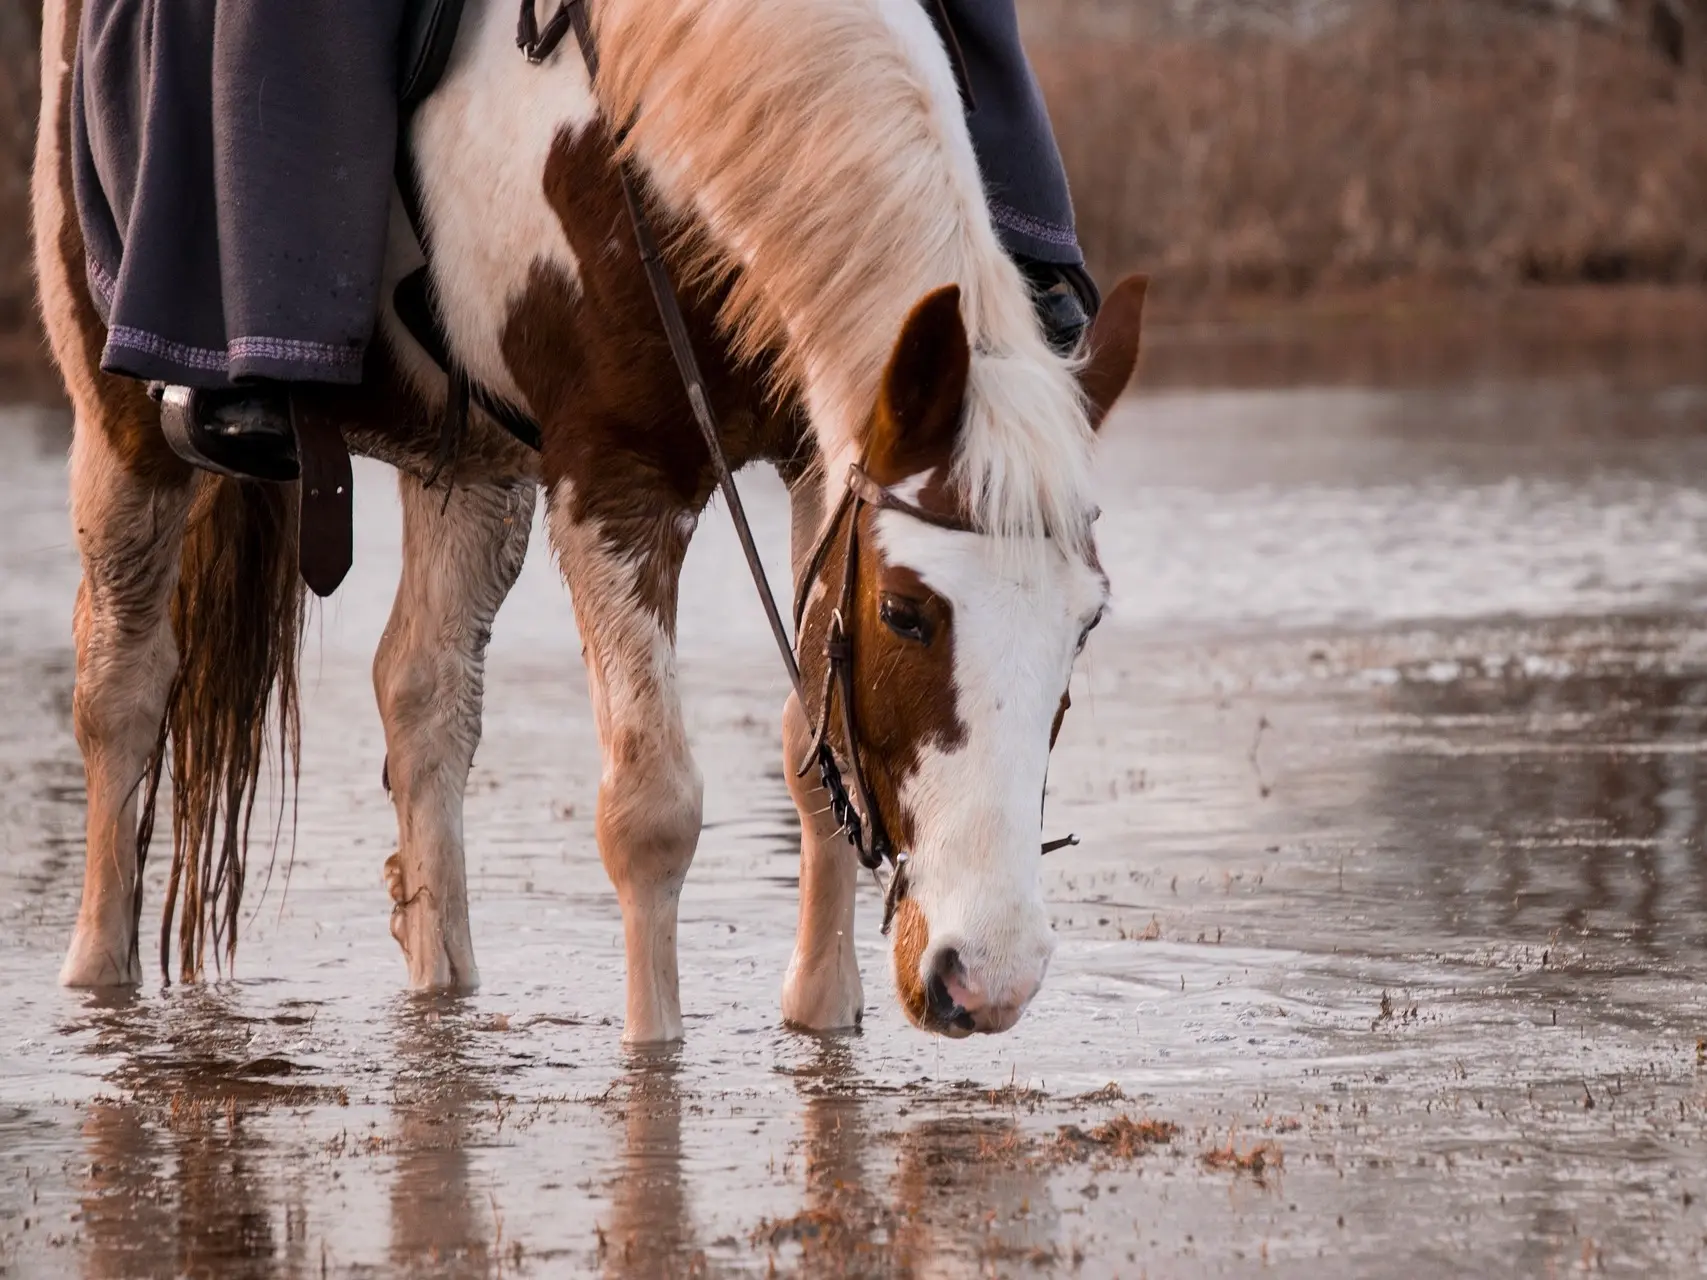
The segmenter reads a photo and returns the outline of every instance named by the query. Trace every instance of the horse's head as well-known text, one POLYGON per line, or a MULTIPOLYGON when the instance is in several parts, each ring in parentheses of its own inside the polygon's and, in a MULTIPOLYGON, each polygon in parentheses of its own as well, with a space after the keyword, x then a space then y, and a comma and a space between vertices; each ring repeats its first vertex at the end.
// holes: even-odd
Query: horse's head
MULTIPOLYGON (((957 287, 927 295, 909 315, 889 363, 863 447, 869 480, 942 523, 878 505, 853 505, 854 530, 833 531, 804 612, 801 636, 809 683, 828 679, 822 656, 835 614, 843 612, 852 690, 851 733, 833 716, 830 733, 844 767, 858 770, 881 826, 904 859, 904 886, 892 924, 896 977, 904 1009, 917 1026, 951 1035, 1006 1030, 1016 1022, 1041 984, 1054 946, 1041 885, 1042 801, 1049 755, 1068 706, 1067 686, 1075 659, 1105 608, 1108 586, 1091 538, 1046 538, 1032 530, 1028 547, 976 529, 970 496, 958 490, 953 470, 972 360, 957 287)), ((1135 277, 1114 290, 1095 324, 1079 379, 1093 428, 1123 390, 1136 362, 1144 283, 1135 277)))

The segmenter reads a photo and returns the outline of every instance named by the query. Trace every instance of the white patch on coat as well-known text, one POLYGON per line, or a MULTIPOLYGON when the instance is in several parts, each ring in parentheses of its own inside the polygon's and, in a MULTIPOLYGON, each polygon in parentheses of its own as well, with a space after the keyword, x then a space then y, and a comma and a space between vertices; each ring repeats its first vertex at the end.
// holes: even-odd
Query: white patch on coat
MULTIPOLYGON (((999 1029, 1015 1020, 1041 983, 1054 944, 1041 889, 1042 800, 1053 724, 1085 630, 1106 604, 1107 582, 1099 568, 1053 541, 1017 555, 998 538, 945 530, 896 512, 878 513, 875 538, 887 564, 908 567, 953 607, 954 704, 967 736, 958 748, 924 747, 915 773, 903 782, 899 802, 912 817, 915 839, 909 866, 909 894, 925 914, 931 936, 922 963, 947 946, 959 951, 968 987, 986 1012, 981 1029, 999 1029)), ((918 481, 897 488, 910 495, 918 481)))
MULTIPOLYGON (((474 378, 518 405, 527 405, 504 360, 500 345, 510 311, 524 292, 534 263, 548 264, 573 281, 579 270, 558 215, 545 199, 543 181, 548 157, 559 135, 587 127, 597 114, 584 66, 572 37, 539 67, 528 64, 515 47, 515 6, 488 1, 469 4, 446 79, 413 118, 412 135, 433 252, 433 277, 453 347, 474 378)), ((394 216, 392 236, 406 245, 393 247, 390 268, 401 273, 410 260, 407 222, 394 216)), ((394 346, 406 352, 417 350, 401 333, 388 302, 387 329, 394 346)))

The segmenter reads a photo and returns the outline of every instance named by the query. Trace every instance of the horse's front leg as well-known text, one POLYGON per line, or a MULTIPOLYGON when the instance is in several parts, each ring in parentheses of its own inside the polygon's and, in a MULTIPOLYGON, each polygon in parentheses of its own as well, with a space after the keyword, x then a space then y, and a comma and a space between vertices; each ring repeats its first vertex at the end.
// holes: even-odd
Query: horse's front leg
POLYGON ((534 481, 457 485, 447 504, 443 490, 426 490, 416 478, 400 473, 404 526, 403 570, 392 614, 374 660, 374 683, 386 734, 387 774, 399 822, 398 850, 385 864, 393 904, 391 928, 406 957, 412 987, 469 991, 479 984, 468 920, 463 823, 464 790, 481 731, 484 659, 494 617, 518 576, 526 553, 536 497, 534 481))
POLYGON ((677 904, 702 826, 702 781, 688 748, 677 685, 675 639, 679 571, 695 519, 669 495, 624 487, 621 493, 581 495, 564 479, 550 490, 549 529, 576 611, 603 760, 597 807, 596 833, 601 857, 618 895, 624 922, 627 970, 625 1042, 672 1042, 682 1036, 677 957, 677 904))
MULTIPOLYGON (((799 766, 813 742, 813 727, 792 693, 785 707, 782 732, 785 776, 800 818, 802 833, 799 916, 795 946, 783 988, 782 1011, 786 1021, 809 1030, 847 1029, 858 1025, 863 1011, 863 990, 853 943, 854 915, 858 860, 830 812, 830 801, 814 767, 797 777, 799 766)), ((823 511, 817 480, 811 474, 791 482, 793 573, 797 578, 816 538, 823 511)))
POLYGON ((795 946, 784 983, 781 1009, 786 1022, 817 1032, 857 1027, 863 1014, 863 989, 853 942, 855 895, 859 865, 854 852, 830 811, 830 801, 814 767, 802 778, 795 774, 813 740, 812 730, 792 693, 785 708, 783 723, 784 766, 802 829, 799 914, 795 946))

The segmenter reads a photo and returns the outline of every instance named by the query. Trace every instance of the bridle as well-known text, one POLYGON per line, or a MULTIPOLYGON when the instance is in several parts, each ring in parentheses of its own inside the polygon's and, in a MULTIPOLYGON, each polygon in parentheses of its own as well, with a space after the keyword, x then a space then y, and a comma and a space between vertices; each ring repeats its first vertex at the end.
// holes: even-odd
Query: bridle
MULTIPOLYGON (((841 588, 827 625, 825 644, 826 667, 811 744, 795 773, 802 778, 817 764, 839 826, 846 830, 863 866, 874 872, 886 861, 892 868, 885 896, 883 931, 886 935, 900 900, 905 896, 907 852, 895 849, 864 771, 856 726, 853 635, 851 627, 858 576, 861 516, 865 507, 893 511, 953 532, 978 533, 969 522, 920 507, 875 482, 858 463, 849 466, 842 496, 811 551, 796 584, 793 629, 798 644, 812 587, 823 571, 839 530, 846 527, 841 588), (842 786, 828 738, 833 700, 837 703, 844 749, 859 806, 856 811, 842 786)), ((811 705, 797 684, 802 711, 811 715, 811 705)))
MULTIPOLYGON (((796 586, 793 625, 798 640, 811 589, 823 570, 838 532, 845 526, 845 554, 838 602, 829 619, 825 644, 826 668, 811 745, 795 774, 802 778, 816 765, 834 817, 856 851, 860 864, 875 874, 886 862, 890 868, 882 930, 887 935, 907 887, 907 852, 894 848, 861 760, 855 710, 853 617, 858 576, 861 516, 865 508, 892 511, 949 531, 982 533, 968 521, 922 508, 874 481, 859 463, 846 473, 843 493, 808 557, 796 586), (856 799, 850 797, 829 738, 832 699, 838 704, 838 717, 856 799)), ((615 130, 619 179, 644 270, 695 421, 703 438, 774 639, 803 713, 811 709, 794 644, 784 627, 727 460, 683 313, 628 160, 620 158, 625 130, 615 130)), ((537 20, 535 0, 521 0, 517 45, 531 63, 543 62, 572 28, 591 79, 597 78, 599 61, 584 0, 565 0, 542 29, 537 20)), ((1076 835, 1044 843, 1041 853, 1079 843, 1076 835)))

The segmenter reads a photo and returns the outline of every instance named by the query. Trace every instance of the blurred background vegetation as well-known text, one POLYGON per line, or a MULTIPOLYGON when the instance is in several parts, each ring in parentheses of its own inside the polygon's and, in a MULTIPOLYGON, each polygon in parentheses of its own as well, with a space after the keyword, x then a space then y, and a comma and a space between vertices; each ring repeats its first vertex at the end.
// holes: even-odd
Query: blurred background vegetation
POLYGON ((20 375, 35 380, 46 357, 36 330, 31 279, 28 210, 28 180, 38 99, 40 10, 39 0, 0 0, 0 379, 15 381, 20 375))
MULTIPOLYGON (((1082 236, 1098 275, 1139 267, 1154 274, 1163 317, 1220 308, 1239 298, 1289 299, 1360 290, 1414 287, 1488 292, 1528 285, 1633 284, 1694 287, 1707 282, 1707 0, 1020 0, 1027 37, 1071 171, 1082 236)), ((39 0, 0 0, 0 367, 12 364, 14 379, 39 358, 28 267, 27 172, 36 103, 39 0)))
POLYGON ((1022 0, 1032 52, 1067 156, 1084 244, 1102 271, 1142 264, 1168 297, 1194 299, 1242 290, 1284 294, 1402 280, 1472 286, 1536 283, 1695 283, 1707 280, 1707 0, 1022 0))

